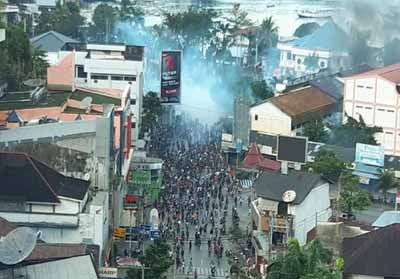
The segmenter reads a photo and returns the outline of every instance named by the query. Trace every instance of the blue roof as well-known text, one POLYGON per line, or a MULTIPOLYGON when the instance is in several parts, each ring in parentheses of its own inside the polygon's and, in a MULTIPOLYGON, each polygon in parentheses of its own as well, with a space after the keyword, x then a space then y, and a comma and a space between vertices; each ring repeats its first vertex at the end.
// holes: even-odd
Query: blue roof
POLYGON ((350 37, 337 25, 331 20, 330 20, 313 33, 304 37, 295 40, 290 44, 295 47, 314 50, 321 50, 334 51, 347 52, 349 48, 350 44, 350 37))
POLYGON ((374 227, 384 227, 392 224, 399 223, 400 223, 400 211, 385 211, 378 217, 372 225, 374 227))

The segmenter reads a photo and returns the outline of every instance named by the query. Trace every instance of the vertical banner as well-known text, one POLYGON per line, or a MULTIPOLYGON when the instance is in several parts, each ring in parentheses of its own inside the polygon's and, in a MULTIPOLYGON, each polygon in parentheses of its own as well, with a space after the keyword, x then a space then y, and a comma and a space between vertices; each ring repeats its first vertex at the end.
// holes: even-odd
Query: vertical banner
POLYGON ((182 55, 181 51, 163 51, 161 57, 161 103, 180 103, 181 95, 181 59, 182 55))

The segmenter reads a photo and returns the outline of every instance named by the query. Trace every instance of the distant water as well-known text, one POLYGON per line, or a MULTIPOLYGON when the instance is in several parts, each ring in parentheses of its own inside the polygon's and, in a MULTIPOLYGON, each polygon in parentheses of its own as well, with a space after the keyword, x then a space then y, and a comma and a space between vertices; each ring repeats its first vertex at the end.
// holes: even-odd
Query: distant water
POLYGON ((262 20, 268 16, 272 16, 279 29, 280 36, 291 36, 297 27, 306 22, 315 21, 323 24, 326 20, 308 19, 302 19, 298 17, 296 10, 312 9, 339 8, 342 4, 344 0, 269 0, 147 0, 142 2, 148 15, 146 17, 146 25, 153 25, 161 22, 161 12, 166 11, 175 12, 186 9, 191 6, 210 8, 220 11, 223 15, 228 13, 235 3, 239 3, 244 10, 248 12, 249 18, 257 24, 261 23, 262 20))

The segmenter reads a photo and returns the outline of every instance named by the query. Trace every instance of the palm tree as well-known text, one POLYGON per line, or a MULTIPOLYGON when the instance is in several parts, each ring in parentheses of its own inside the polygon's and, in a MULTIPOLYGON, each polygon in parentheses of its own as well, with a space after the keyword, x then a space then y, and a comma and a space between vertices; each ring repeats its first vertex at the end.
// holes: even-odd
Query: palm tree
POLYGON ((274 36, 277 36, 279 29, 279 28, 275 23, 273 20, 272 16, 271 16, 264 19, 258 29, 257 40, 258 40, 257 44, 259 52, 269 48, 273 46, 273 40, 274 36))
POLYGON ((395 178, 393 171, 387 170, 383 170, 385 171, 380 171, 379 180, 379 188, 382 192, 384 197, 384 202, 386 205, 388 189, 389 190, 395 188, 399 189, 400 188, 400 184, 397 178, 395 178))

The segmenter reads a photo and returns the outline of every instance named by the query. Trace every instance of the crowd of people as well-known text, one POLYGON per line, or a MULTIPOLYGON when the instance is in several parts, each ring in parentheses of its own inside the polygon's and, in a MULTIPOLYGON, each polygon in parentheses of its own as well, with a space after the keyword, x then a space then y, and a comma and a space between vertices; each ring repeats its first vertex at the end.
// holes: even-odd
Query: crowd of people
POLYGON ((210 269, 215 272, 215 265, 218 264, 224 253, 223 239, 227 234, 228 211, 231 206, 232 223, 237 223, 239 219, 236 208, 238 201, 237 189, 233 185, 227 163, 220 151, 220 132, 217 126, 209 127, 196 121, 182 120, 172 125, 166 125, 156 128, 151 136, 150 152, 164 160, 163 172, 163 192, 157 205, 160 216, 160 229, 162 237, 169 239, 173 243, 176 268, 184 273, 190 273, 197 277, 197 272, 193 267, 191 256, 186 258, 190 258, 189 263, 185 265, 185 253, 191 254, 192 250, 203 245, 208 245, 208 255, 213 258, 210 269))

